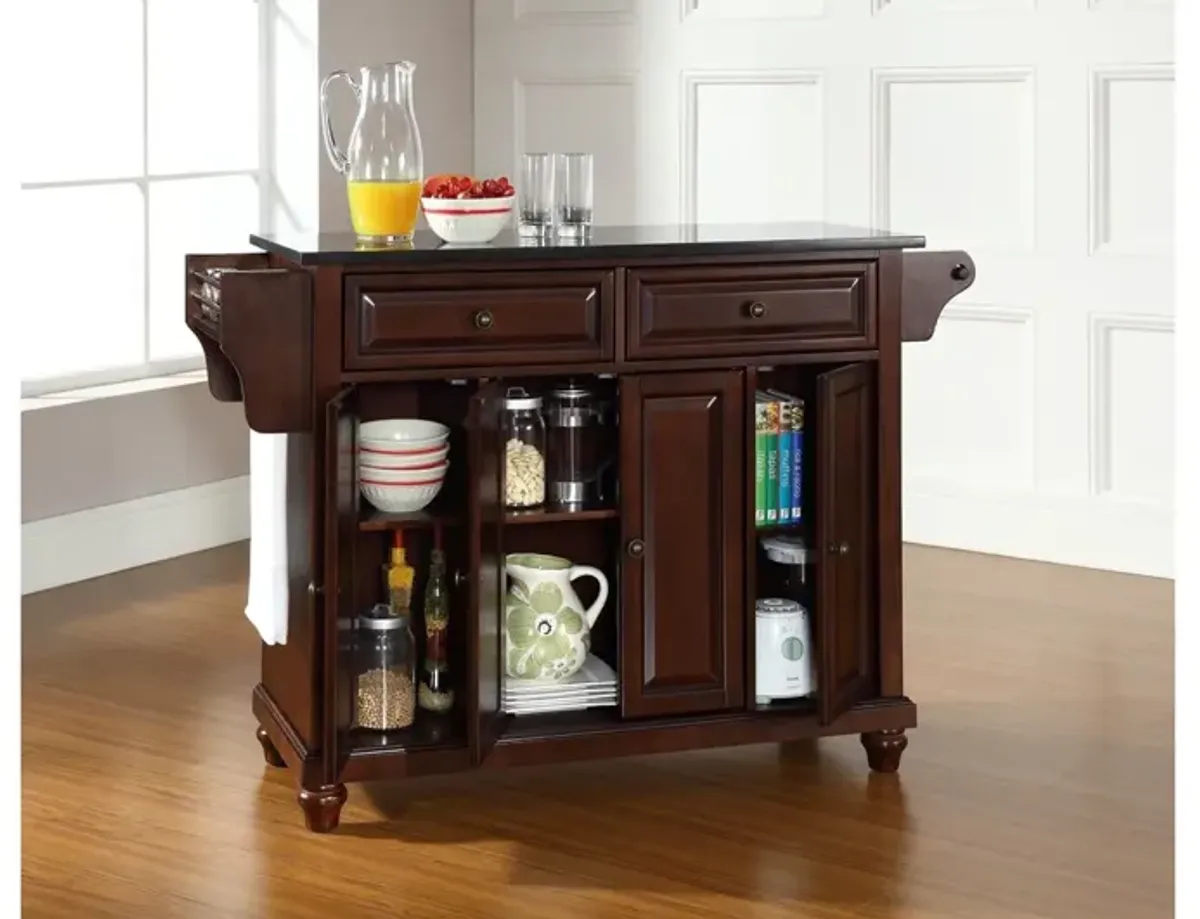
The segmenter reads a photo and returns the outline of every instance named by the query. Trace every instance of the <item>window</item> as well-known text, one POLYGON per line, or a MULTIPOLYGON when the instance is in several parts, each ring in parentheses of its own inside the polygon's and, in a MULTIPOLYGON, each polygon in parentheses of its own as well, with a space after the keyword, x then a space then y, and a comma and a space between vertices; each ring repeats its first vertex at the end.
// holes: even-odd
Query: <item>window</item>
POLYGON ((183 255, 189 251, 242 251, 252 228, 268 228, 272 208, 266 171, 267 77, 266 0, 45 0, 26 5, 25 72, 39 77, 20 92, 21 179, 20 208, 29 248, 25 263, 38 299, 24 305, 20 374, 25 396, 200 367, 200 345, 183 323, 183 255))

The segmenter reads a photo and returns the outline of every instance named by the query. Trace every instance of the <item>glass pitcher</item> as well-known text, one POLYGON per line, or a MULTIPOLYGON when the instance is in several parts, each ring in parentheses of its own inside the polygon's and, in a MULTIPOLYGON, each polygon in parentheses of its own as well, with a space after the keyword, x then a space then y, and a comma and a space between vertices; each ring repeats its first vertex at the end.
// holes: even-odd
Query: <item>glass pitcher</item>
POLYGON ((321 83, 320 98, 325 148, 334 168, 346 177, 349 212, 354 230, 360 240, 373 243, 410 242, 416 225, 423 178, 423 158, 420 134, 413 107, 412 80, 415 65, 407 61, 361 67, 358 80, 341 70, 333 71, 321 83), (328 92, 333 82, 341 77, 349 83, 359 103, 359 109, 345 154, 337 145, 329 113, 328 92))

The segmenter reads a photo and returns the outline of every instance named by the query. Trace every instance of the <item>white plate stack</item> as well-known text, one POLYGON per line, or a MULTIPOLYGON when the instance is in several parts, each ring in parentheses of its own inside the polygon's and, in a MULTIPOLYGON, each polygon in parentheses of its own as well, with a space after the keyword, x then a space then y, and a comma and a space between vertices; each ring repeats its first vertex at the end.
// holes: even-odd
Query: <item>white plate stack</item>
POLYGON ((582 668, 567 679, 555 682, 519 680, 506 677, 502 687, 502 708, 506 713, 515 715, 573 711, 603 707, 616 707, 618 699, 617 674, 609 665, 595 655, 589 655, 582 668))

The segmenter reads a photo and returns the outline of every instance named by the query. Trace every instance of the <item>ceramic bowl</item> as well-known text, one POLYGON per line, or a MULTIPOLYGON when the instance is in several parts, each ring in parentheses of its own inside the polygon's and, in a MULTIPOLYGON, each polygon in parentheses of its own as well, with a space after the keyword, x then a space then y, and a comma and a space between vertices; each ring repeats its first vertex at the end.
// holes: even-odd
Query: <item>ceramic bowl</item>
POLYGON ((422 208, 431 229, 442 241, 451 244, 483 244, 491 242, 509 222, 515 201, 515 195, 500 198, 456 199, 422 198, 422 208))
POLYGON ((447 462, 450 448, 447 442, 441 446, 415 452, 407 452, 397 453, 360 450, 358 460, 360 469, 389 470, 427 468, 435 468, 447 462))
POLYGON ((443 461, 428 466, 404 468, 381 468, 359 465, 359 481, 368 484, 415 484, 439 482, 445 477, 450 463, 443 461))
POLYGON ((440 492, 444 479, 439 477, 436 481, 430 481, 420 484, 374 484, 360 480, 360 488, 363 498, 379 510, 386 513, 409 513, 421 510, 428 506, 440 492))
POLYGON ((450 433, 449 428, 437 422, 420 419, 409 419, 399 418, 366 422, 359 425, 358 434, 359 452, 366 454, 378 454, 394 456, 435 453, 445 445, 450 433))

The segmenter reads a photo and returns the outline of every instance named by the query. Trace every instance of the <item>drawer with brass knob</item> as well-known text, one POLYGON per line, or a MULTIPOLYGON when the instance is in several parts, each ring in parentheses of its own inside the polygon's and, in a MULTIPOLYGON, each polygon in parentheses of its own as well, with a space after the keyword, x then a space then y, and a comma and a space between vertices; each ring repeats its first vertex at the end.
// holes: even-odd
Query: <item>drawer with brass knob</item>
POLYGON ((349 370, 383 370, 428 367, 480 367, 567 363, 612 360, 614 347, 614 282, 611 270, 413 274, 356 274, 346 277, 344 367, 349 370))
POLYGON ((876 311, 875 268, 871 262, 846 261, 815 264, 754 265, 703 269, 666 267, 630 271, 628 283, 627 355, 630 360, 722 356, 761 355, 799 351, 866 350, 876 348, 876 311))

